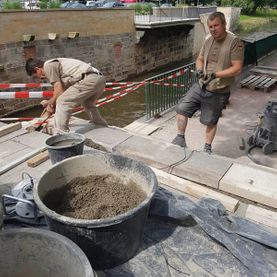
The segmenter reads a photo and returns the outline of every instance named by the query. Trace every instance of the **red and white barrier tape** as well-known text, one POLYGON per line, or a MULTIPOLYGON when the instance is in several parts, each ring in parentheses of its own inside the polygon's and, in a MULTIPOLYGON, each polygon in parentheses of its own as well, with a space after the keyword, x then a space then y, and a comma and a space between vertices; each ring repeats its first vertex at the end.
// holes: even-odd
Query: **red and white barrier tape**
POLYGON ((49 83, 21 83, 23 84, 19 83, 10 84, 4 83, 0 83, 0 89, 18 88, 30 88, 47 87, 51 87, 53 86, 49 83))
MULTIPOLYGON (((15 83, 11 84, 5 83, 0 83, 0 89, 19 88, 26 88, 51 87, 53 86, 49 83, 15 83)), ((143 82, 108 82, 107 81, 106 86, 115 86, 113 85, 119 86, 116 88, 108 88, 108 90, 115 90, 121 88, 132 86, 140 84, 146 81, 141 81, 143 82)), ((161 82, 165 80, 169 80, 180 76, 184 74, 187 71, 191 69, 189 68, 185 69, 181 69, 177 72, 176 72, 171 75, 159 80, 150 81, 150 83, 161 82)))
MULTIPOLYGON (((8 92, 4 91, 5 92, 0 92, 0 99, 22 99, 41 98, 48 98, 53 96, 53 91, 15 91, 11 92, 7 91, 8 92)), ((112 88, 106 88, 105 91, 112 91, 117 90, 123 88, 135 86, 130 84, 125 86, 120 86, 112 88)))
MULTIPOLYGON (((138 85, 122 91, 113 95, 108 96, 104 98, 100 99, 96 101, 96 107, 99 107, 105 104, 109 103, 122 97, 128 94, 129 93, 133 92, 143 85, 145 85, 142 83, 138 85)), ((2 122, 9 121, 28 121, 33 119, 36 117, 21 117, 19 118, 0 118, 0 121, 4 121, 2 122)), ((78 108, 76 109, 78 110, 71 115, 75 115, 83 112, 85 110, 82 108, 78 108)))
POLYGON ((7 92, 3 91, 5 92, 0 92, 0 99, 15 99, 38 98, 48 98, 52 96, 53 96, 53 91, 21 91, 7 92))

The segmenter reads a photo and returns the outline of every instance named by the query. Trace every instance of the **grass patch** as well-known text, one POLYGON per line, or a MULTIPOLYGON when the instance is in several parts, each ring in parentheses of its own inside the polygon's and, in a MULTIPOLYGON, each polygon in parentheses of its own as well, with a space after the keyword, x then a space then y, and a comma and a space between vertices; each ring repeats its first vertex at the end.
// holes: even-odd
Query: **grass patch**
POLYGON ((277 10, 270 10, 258 9, 256 15, 251 16, 247 15, 241 15, 240 18, 240 23, 238 29, 235 33, 239 36, 242 37, 254 32, 272 32, 273 30, 277 30, 277 10))

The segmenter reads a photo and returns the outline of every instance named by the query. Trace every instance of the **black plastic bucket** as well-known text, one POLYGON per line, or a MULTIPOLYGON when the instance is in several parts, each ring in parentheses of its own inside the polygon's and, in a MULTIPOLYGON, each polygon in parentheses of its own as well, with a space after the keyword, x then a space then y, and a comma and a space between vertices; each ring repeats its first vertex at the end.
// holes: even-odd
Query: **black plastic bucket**
POLYGON ((1 247, 0 258, 0 276, 5 276, 20 277, 24 276, 57 277, 74 277, 78 276, 87 277, 91 277, 96 276, 85 254, 77 245, 67 238, 59 234, 47 230, 31 228, 21 228, 19 229, 13 229, 5 230, 0 232, 0 243, 1 247))
POLYGON ((83 154, 84 144, 86 138, 84 135, 76 133, 67 133, 63 134, 59 134, 46 139, 45 144, 45 145, 48 150, 49 156, 51 160, 52 164, 54 164, 63 160, 70 157, 79 155, 83 154))
POLYGON ((127 261, 136 254, 142 241, 144 226, 148 215, 148 211, 151 200, 157 188, 158 183, 154 172, 147 166, 142 163, 123 156, 105 153, 95 150, 93 155, 84 155, 67 159, 55 165, 43 175, 38 183, 34 186, 34 198, 39 208, 45 215, 50 229, 66 236, 75 242, 85 253, 89 259, 94 269, 105 269, 114 267, 127 261), (50 191, 66 185, 71 180, 75 177, 93 175, 103 175, 105 174, 113 174, 125 181, 134 181, 147 195, 146 199, 135 208, 117 216, 109 218, 92 220, 78 219, 68 217, 61 215, 50 209, 44 203, 45 195, 50 191))

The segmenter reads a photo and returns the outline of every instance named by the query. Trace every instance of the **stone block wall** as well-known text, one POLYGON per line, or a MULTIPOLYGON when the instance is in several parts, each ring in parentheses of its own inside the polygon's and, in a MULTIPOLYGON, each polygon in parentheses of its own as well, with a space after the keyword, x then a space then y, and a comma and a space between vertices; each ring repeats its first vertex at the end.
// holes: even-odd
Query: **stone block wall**
MULTIPOLYGON (((84 10, 22 11, 14 11, 0 12, 0 31, 6 35, 0 37, 0 83, 22 83, 35 82, 25 73, 25 60, 30 57, 37 57, 45 60, 58 57, 65 57, 76 58, 90 63, 104 73, 109 81, 128 80, 129 77, 148 72, 156 68, 184 60, 194 54, 201 45, 195 45, 193 25, 175 26, 144 31, 144 34, 138 41, 134 21, 134 10, 124 9, 99 10, 98 11, 90 10, 84 10), (77 35, 73 38, 68 38, 69 31, 77 35), (31 37, 30 41, 22 41, 27 37, 31 37)), ((17 110, 33 106, 39 103, 39 100, 0 100, 0 116, 11 113, 17 110)))
POLYGON ((176 62, 176 63, 181 61, 192 56, 193 54, 193 32, 190 30, 194 27, 191 25, 185 25, 181 26, 168 27, 162 29, 155 29, 147 30, 141 38, 139 43, 136 47, 136 56, 135 61, 137 74, 144 72, 150 71, 159 67, 176 62))

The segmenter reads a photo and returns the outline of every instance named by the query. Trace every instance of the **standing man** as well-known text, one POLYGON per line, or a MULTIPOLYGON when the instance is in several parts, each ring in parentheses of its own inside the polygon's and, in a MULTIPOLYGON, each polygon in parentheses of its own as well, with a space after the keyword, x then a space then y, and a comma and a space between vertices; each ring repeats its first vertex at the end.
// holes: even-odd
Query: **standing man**
POLYGON ((194 84, 184 97, 181 99, 176 107, 177 117, 177 134, 172 143, 182 147, 186 147, 185 133, 188 119, 192 117, 195 112, 200 109, 201 113, 200 122, 206 126, 204 151, 210 154, 213 151, 211 146, 217 130, 217 124, 223 108, 228 100, 230 93, 230 86, 234 81, 234 76, 238 75, 241 71, 243 66, 244 50, 244 45, 236 36, 226 31, 226 20, 224 14, 220 12, 213 12, 208 18, 207 22, 209 29, 211 35, 206 39, 198 57, 196 61, 196 75, 199 81, 198 83, 194 84))
POLYGON ((89 64, 79 60, 67 58, 60 58, 44 61, 32 58, 27 60, 26 65, 27 74, 30 76, 34 75, 41 79, 48 79, 54 88, 53 95, 49 100, 45 100, 41 103, 44 107, 49 115, 54 113, 54 133, 58 133, 69 132, 69 120, 73 110, 81 104, 89 115, 92 122, 98 125, 107 126, 107 122, 102 118, 96 106, 96 101, 103 93, 105 86, 105 78, 101 72, 89 64))

